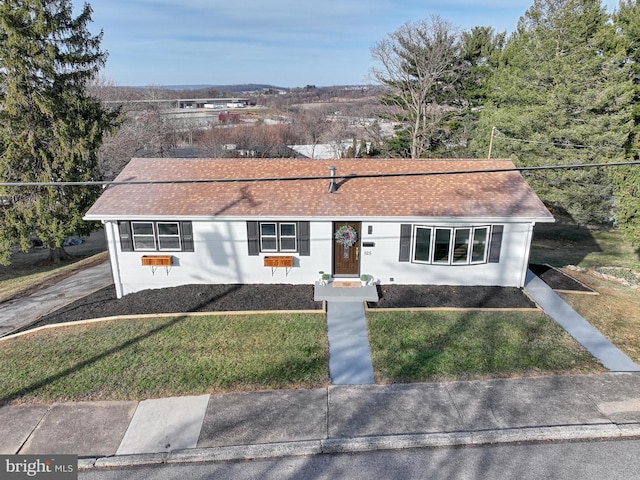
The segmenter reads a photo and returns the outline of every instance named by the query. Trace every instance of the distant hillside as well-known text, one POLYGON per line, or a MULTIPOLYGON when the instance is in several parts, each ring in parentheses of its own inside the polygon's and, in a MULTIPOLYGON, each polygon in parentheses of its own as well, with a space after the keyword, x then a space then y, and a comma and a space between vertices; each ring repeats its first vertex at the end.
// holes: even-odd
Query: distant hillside
POLYGON ((164 85, 160 87, 168 90, 179 91, 191 91, 198 90, 213 89, 225 92, 235 93, 246 92, 257 92, 270 89, 286 90, 286 88, 271 85, 259 84, 224 85, 213 85, 201 84, 199 85, 164 85))

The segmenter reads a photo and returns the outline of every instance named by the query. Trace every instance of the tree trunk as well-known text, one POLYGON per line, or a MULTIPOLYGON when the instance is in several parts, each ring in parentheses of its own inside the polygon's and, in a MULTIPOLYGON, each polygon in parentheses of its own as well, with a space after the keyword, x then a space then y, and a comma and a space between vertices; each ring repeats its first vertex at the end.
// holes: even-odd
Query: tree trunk
POLYGON ((58 264, 64 261, 68 261, 72 259, 71 255, 67 253, 63 246, 58 247, 49 248, 49 252, 48 261, 54 264, 58 264))

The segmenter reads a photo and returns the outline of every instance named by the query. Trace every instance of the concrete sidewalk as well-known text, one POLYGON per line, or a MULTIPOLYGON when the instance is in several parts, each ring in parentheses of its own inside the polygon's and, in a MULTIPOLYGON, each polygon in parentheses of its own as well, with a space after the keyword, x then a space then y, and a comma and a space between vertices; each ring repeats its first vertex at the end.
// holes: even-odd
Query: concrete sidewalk
POLYGON ((0 448, 1 454, 76 454, 81 457, 80 468, 89 468, 174 462, 225 460, 432 446, 469 445, 505 442, 568 440, 595 438, 628 438, 640 436, 640 373, 610 373, 600 375, 541 377, 441 383, 381 385, 335 386, 324 389, 265 391, 245 393, 191 396, 130 402, 65 403, 48 406, 5 406, 0 409, 0 423, 3 427, 0 448))

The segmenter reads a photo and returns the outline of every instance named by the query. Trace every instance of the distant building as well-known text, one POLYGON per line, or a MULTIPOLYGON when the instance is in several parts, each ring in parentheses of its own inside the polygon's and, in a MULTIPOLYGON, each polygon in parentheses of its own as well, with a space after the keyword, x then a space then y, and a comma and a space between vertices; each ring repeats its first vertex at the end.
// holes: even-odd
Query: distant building
POLYGON ((308 145, 289 145, 289 148, 294 152, 297 158, 304 158, 325 159, 340 158, 344 157, 353 145, 353 140, 346 140, 339 142, 326 144, 308 145))
POLYGON ((223 108, 243 108, 250 105, 249 99, 245 98, 240 98, 233 97, 229 98, 203 98, 181 99, 174 100, 176 103, 177 108, 183 108, 187 109, 200 108, 214 109, 223 108))

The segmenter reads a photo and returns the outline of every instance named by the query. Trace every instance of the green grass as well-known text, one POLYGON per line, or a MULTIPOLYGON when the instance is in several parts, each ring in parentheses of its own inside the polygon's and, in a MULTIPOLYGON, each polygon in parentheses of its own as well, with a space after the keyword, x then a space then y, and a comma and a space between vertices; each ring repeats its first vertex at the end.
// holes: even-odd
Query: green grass
POLYGON ((370 342, 374 368, 377 380, 384 383, 401 382, 418 382, 564 373, 591 373, 603 371, 598 362, 581 347, 552 320, 540 312, 369 312, 368 317, 370 342))
POLYGON ((532 263, 547 264, 559 267, 570 265, 576 265, 584 268, 613 267, 628 268, 640 272, 640 250, 634 247, 625 239, 619 230, 605 227, 580 227, 560 220, 554 224, 538 224, 535 228, 530 259, 532 263))
POLYGON ((324 316, 311 314, 259 315, 180 317, 168 319, 120 320, 51 329, 0 342, 0 403, 49 403, 57 401, 103 400, 130 400, 168 396, 259 389, 314 387, 328 385, 328 360, 324 316))
POLYGON ((570 271, 571 275, 597 291, 600 295, 579 295, 567 293, 560 294, 565 301, 635 362, 640 364, 640 290, 630 288, 619 283, 610 281, 595 277, 584 272, 570 271))

